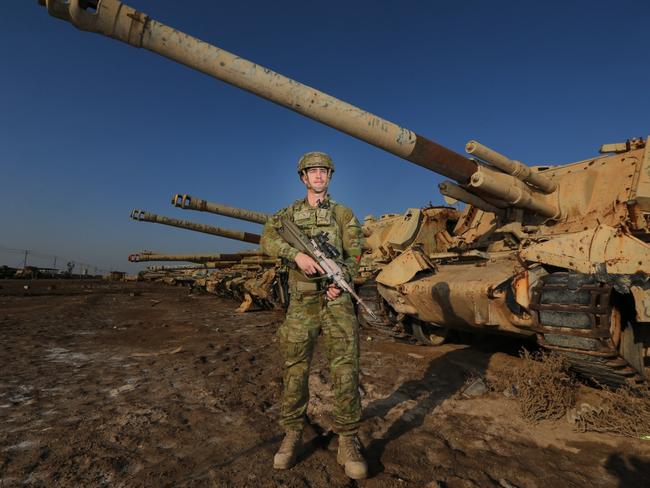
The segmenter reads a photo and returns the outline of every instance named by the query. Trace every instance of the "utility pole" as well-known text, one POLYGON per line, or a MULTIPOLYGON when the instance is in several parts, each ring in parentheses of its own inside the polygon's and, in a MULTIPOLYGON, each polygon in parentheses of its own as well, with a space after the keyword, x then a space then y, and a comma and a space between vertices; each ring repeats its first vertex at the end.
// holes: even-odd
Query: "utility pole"
POLYGON ((28 250, 24 250, 24 257, 23 268, 26 268, 27 266, 27 257, 30 251, 28 250))

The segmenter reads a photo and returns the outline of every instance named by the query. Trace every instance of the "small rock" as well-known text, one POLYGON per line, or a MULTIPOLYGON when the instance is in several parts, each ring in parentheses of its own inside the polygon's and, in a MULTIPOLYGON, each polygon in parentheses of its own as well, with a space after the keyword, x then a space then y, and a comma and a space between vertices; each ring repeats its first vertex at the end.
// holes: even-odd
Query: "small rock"
POLYGON ((424 356, 417 354, 413 353, 409 353, 406 355, 415 359, 423 359, 424 357, 424 356))
POLYGON ((504 488, 518 488, 517 486, 511 483, 507 480, 502 478, 503 479, 499 479, 499 485, 504 488))
POLYGON ((488 389, 484 381, 479 378, 470 383, 464 390, 462 393, 462 396, 469 398, 481 396, 487 393, 488 389))
POLYGON ((570 424, 574 424, 580 419, 587 415, 603 412, 601 407, 595 407, 587 403, 583 403, 578 407, 569 409, 566 415, 566 419, 570 424))
POLYGON ((503 394, 506 398, 513 398, 517 396, 517 388, 513 385, 511 385, 511 386, 507 388, 502 392, 503 394))
POLYGON ((121 393, 133 390, 137 387, 136 386, 132 384, 126 384, 118 388, 113 389, 109 392, 110 396, 114 397, 121 393))

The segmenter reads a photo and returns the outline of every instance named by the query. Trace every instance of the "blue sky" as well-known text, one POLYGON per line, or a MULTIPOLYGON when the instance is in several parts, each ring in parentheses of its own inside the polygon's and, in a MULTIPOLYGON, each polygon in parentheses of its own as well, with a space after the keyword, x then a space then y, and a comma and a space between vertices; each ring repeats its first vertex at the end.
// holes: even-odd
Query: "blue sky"
MULTIPOLYGON (((221 203, 272 213, 304 194, 295 172, 296 160, 305 151, 319 150, 331 153, 338 167, 331 189, 334 198, 351 206, 359 218, 441 202, 437 175, 289 111, 155 55, 97 35, 78 31, 71 25, 51 17, 33 1, 11 1, 0 18, 0 180, 4 202, 0 209, 0 247, 26 249, 114 269, 136 270, 125 260, 129 253, 145 248, 163 252, 227 252, 249 247, 239 242, 128 219, 133 207, 179 218, 252 231, 261 230, 257 225, 171 207, 169 202, 173 193, 187 193, 221 203)), ((532 164, 560 164, 591 157, 600 145, 650 133, 650 66, 648 62, 650 3, 638 1, 376 1, 185 2, 132 0, 129 4, 178 29, 394 121, 461 153, 467 140, 477 140, 513 158, 532 164)), ((18 264, 20 255, 0 250, 0 264, 18 264)))

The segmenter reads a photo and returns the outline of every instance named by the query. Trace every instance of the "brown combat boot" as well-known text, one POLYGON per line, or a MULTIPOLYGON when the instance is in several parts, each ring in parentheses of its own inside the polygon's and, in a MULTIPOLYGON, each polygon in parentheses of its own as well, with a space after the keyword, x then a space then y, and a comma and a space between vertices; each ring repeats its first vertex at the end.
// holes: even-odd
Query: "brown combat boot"
POLYGON ((356 435, 346 436, 340 434, 338 448, 337 461, 340 465, 344 465, 346 477, 347 476, 352 479, 365 479, 368 475, 368 471, 367 464, 361 453, 361 448, 360 443, 356 435))
POLYGON ((291 468, 295 465, 300 448, 302 432, 295 430, 287 430, 284 438, 277 452, 274 457, 274 469, 282 470, 291 468))

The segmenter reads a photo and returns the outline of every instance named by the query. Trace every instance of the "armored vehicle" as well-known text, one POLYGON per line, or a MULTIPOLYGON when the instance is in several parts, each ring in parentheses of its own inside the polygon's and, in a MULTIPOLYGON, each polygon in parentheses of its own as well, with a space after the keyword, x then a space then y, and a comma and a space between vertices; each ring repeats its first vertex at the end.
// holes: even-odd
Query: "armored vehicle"
POLYGON ((249 252, 209 255, 164 255, 144 251, 129 255, 130 262, 173 261, 184 261, 198 263, 193 265, 151 266, 139 273, 139 279, 147 281, 159 281, 171 285, 185 285, 224 297, 232 298, 241 301, 239 312, 245 312, 254 308, 282 308, 287 304, 286 286, 281 276, 281 264, 278 260, 259 253, 249 252))
POLYGON ((375 317, 369 316, 362 307, 358 307, 358 317, 362 324, 384 329, 394 335, 411 333, 423 344, 441 344, 446 338, 450 329, 443 327, 428 328, 424 330, 419 322, 411 321, 404 323, 403 318, 382 298, 377 289, 376 277, 384 267, 409 247, 416 247, 426 254, 443 252, 447 251, 452 241, 451 233, 459 217, 459 212, 451 207, 429 207, 423 208, 409 208, 402 214, 386 214, 377 219, 371 215, 365 217, 362 228, 364 236, 363 251, 360 261, 359 274, 355 281, 358 293, 373 312, 375 317))
POLYGON ((441 184, 443 194, 468 203, 450 234, 446 228, 433 235, 451 239, 443 253, 412 244, 398 250, 376 276, 378 291, 400 321, 417 323, 423 331, 440 327, 491 331, 537 338, 540 344, 564 355, 577 370, 610 385, 643 381, 648 364, 650 319, 650 150, 642 138, 601 147, 601 155, 569 164, 528 166, 473 141, 468 142, 466 157, 407 129, 160 23, 117 0, 47 0, 48 12, 75 25, 79 29, 96 32, 152 51, 314 119, 452 180, 441 184))

